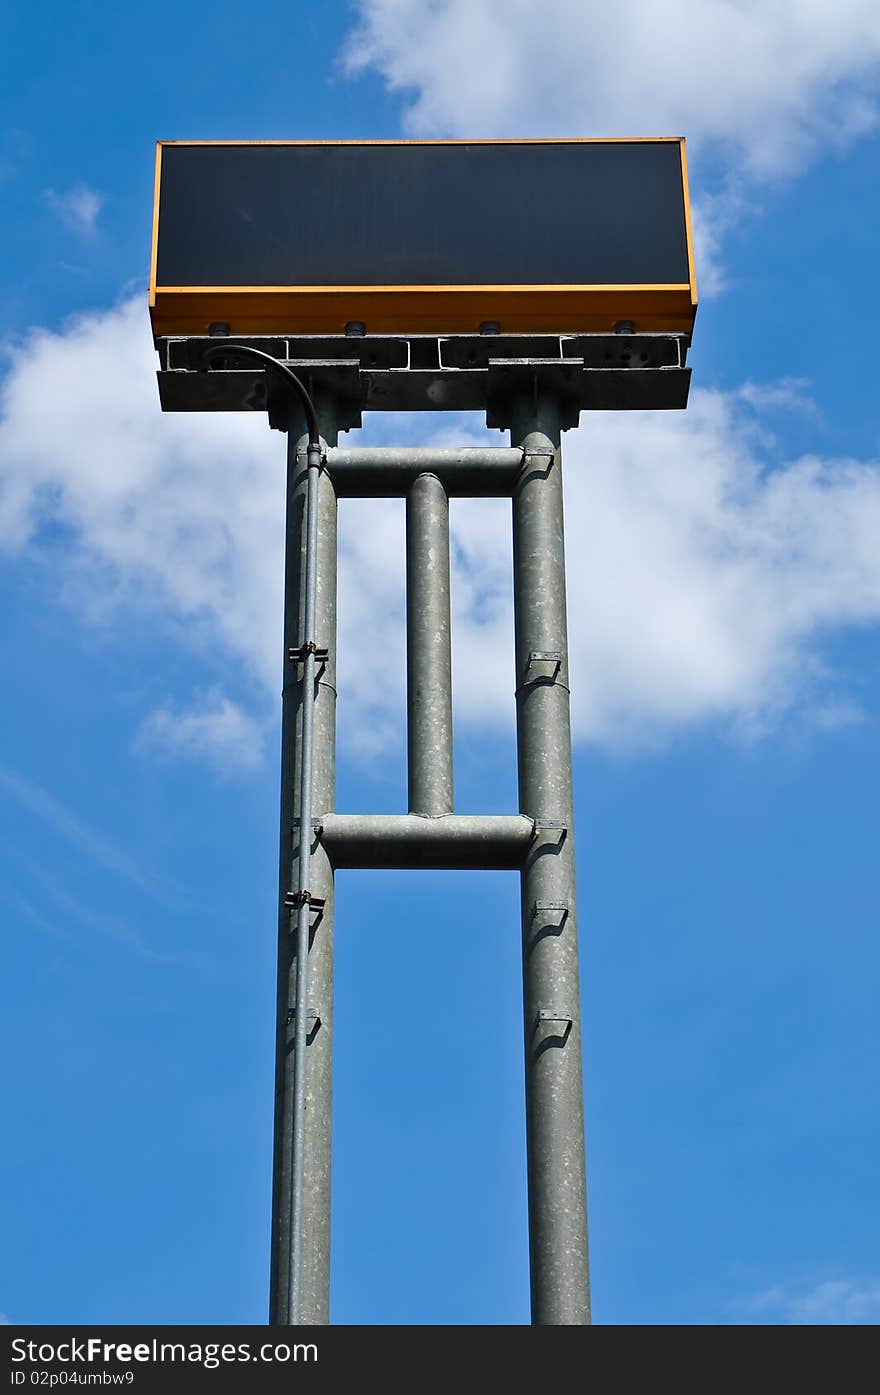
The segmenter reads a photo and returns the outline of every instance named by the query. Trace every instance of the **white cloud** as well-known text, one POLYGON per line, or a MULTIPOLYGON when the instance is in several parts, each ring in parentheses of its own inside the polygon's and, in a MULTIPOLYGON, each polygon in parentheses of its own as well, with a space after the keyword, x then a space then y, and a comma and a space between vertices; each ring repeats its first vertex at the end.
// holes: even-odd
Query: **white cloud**
POLYGON ((743 181, 729 176, 715 193, 702 192, 697 194, 691 189, 692 234, 694 249, 694 263, 700 298, 710 299, 727 289, 728 278, 724 260, 724 244, 726 238, 749 213, 749 204, 743 181))
POLYGON ((173 705, 155 710, 145 718, 136 736, 136 745, 139 750, 187 760, 207 760, 217 767, 253 769, 260 764, 263 750, 263 733, 260 724, 216 688, 188 708, 178 708, 173 705))
MULTIPOLYGON (((736 393, 694 391, 688 413, 585 414, 581 429, 565 437, 571 649, 575 733, 581 739, 614 743, 656 740, 688 723, 717 720, 758 733, 796 709, 825 728, 855 718, 857 698, 823 661, 823 640, 831 630, 880 620, 880 467, 872 462, 779 458, 766 415, 784 405, 804 411, 804 385, 788 383, 771 390, 746 385, 736 393)), ((77 612, 98 624, 145 614, 214 665, 218 657, 237 674, 236 700, 254 703, 258 723, 278 713, 285 438, 268 431, 264 415, 161 415, 146 310, 138 299, 52 334, 41 331, 17 347, 0 398, 0 545, 13 555, 48 556, 77 612), (45 412, 46 383, 52 383, 53 412, 45 412)), ((340 713, 347 738, 367 750, 399 741, 403 691, 403 519, 398 501, 345 502, 340 509, 340 713), (385 657, 382 672, 374 660, 380 631, 385 657)), ((513 717, 513 681, 509 506, 501 501, 454 502, 456 706, 460 718, 488 730, 513 717)), ((255 752, 258 737, 232 696, 217 695, 190 708, 181 696, 147 721, 141 739, 188 752, 255 752)), ((470 420, 444 424, 443 437, 486 439, 470 420)), ((382 424, 399 439, 399 421, 382 424)))
POLYGON ((53 189, 46 190, 46 199, 49 205, 66 227, 81 235, 90 235, 96 230, 99 215, 104 203, 103 197, 84 183, 79 183, 66 192, 59 192, 53 189))
POLYGON ((699 150, 714 145, 732 162, 764 175, 797 169, 820 145, 845 143, 876 122, 876 80, 880 54, 880 12, 874 0, 777 0, 668 0, 662 5, 645 0, 622 6, 575 0, 359 0, 361 23, 346 47, 348 68, 376 67, 393 90, 412 95, 405 120, 413 134, 491 135, 556 134, 625 135, 687 135, 699 150))
MULTIPOLYGON (((855 712, 820 662, 822 633, 835 626, 873 622, 880 618, 880 469, 876 466, 806 457, 790 462, 774 461, 774 440, 757 415, 769 394, 748 385, 737 394, 695 392, 687 414, 587 415, 578 433, 565 437, 568 572, 574 731, 584 739, 618 742, 655 737, 686 723, 715 718, 732 719, 742 731, 760 732, 791 708, 801 707, 825 727, 855 712)), ((481 505, 460 502, 457 538, 465 560, 465 588, 479 584, 483 599, 464 604, 464 645, 474 645, 465 678, 480 653, 494 654, 493 679, 467 680, 461 700, 476 720, 488 695, 496 709, 511 690, 509 595, 508 517, 497 515, 489 533, 476 524, 481 505), (480 625, 488 601, 496 618, 480 625)), ((798 398, 789 384, 777 396, 798 398)))
POLYGON ((730 0, 641 0, 621 6, 585 0, 367 0, 359 0, 360 21, 345 47, 343 60, 350 73, 374 68, 405 101, 404 126, 413 136, 687 136, 692 168, 696 262, 702 295, 712 295, 725 286, 720 254, 723 237, 753 206, 758 182, 797 172, 825 149, 840 149, 877 125, 880 66, 880 6, 873 0, 730 0), (711 191, 704 178, 709 161, 715 169, 711 191))
POLYGON ((246 676, 277 688, 279 646, 273 623, 281 601, 278 558, 283 539, 283 438, 269 433, 263 415, 161 415, 155 379, 156 365, 144 299, 139 296, 116 309, 82 318, 57 335, 40 330, 16 349, 0 398, 0 546, 24 550, 46 519, 55 519, 70 531, 63 547, 67 593, 95 619, 116 614, 122 606, 150 611, 176 625, 189 644, 206 643, 246 662, 246 676), (46 384, 52 382, 53 411, 46 412, 46 384))
POLYGON ((880 1320, 880 1281, 855 1281, 843 1279, 821 1282, 810 1289, 796 1290, 777 1285, 759 1295, 749 1306, 767 1322, 789 1325, 876 1325, 880 1320))

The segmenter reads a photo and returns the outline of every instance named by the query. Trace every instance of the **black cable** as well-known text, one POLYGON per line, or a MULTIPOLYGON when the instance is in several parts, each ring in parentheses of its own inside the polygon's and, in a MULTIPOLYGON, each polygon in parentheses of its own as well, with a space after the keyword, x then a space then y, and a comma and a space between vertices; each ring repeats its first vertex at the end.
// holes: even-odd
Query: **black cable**
POLYGON ((249 356, 258 360, 280 373, 295 390, 304 407, 309 437, 309 446, 320 448, 320 434, 315 406, 307 390, 301 381, 291 369, 268 353, 246 345, 234 343, 224 339, 222 343, 213 344, 205 349, 202 354, 202 362, 207 366, 215 359, 232 354, 249 356))
MULTIPOLYGON (((318 499, 321 443, 315 406, 305 386, 290 368, 264 351, 224 339, 204 349, 200 363, 206 371, 213 360, 233 355, 250 357, 277 371, 295 391, 304 408, 308 430, 307 490, 305 504, 304 592, 304 640, 301 650, 303 661, 299 815, 302 830, 312 826, 315 681, 315 636, 318 546, 318 499)), ((307 1050, 307 1019, 311 898, 310 891, 311 845, 309 837, 300 837, 296 899, 297 904, 295 1026, 293 1046, 294 1068, 292 1108, 292 1151, 290 1175, 290 1249, 288 1257, 287 1320, 291 1326, 302 1322, 302 1283, 304 1240, 304 1172, 307 1050)))

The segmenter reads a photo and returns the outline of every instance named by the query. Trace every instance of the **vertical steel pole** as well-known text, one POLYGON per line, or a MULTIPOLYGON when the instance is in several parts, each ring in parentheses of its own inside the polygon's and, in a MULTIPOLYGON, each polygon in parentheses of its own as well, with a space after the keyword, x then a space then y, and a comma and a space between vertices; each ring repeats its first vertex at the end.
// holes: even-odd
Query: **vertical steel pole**
POLYGON ((406 515, 408 778, 410 812, 436 817, 453 811, 453 767, 451 673, 449 506, 443 483, 432 473, 422 473, 415 479, 407 496, 406 515))
POLYGON ((524 466, 513 496, 513 532, 518 769, 521 812, 535 819, 536 834, 521 877, 527 1139, 532 1320, 536 1324, 586 1324, 590 1319, 575 874, 560 428, 556 399, 536 389, 511 405, 511 442, 525 450, 524 466))
MULTIPOLYGON (((288 436, 283 691, 275 1126, 272 1216, 270 1322, 284 1325, 326 1323, 329 1319, 330 1206, 333 997, 333 872, 324 850, 314 845, 311 861, 312 929, 307 975, 305 1109, 302 1157, 302 1259, 298 1303, 290 1290, 293 1236, 291 1206, 294 1183, 294 1048, 297 971, 296 908, 289 903, 298 886, 300 793, 305 666, 289 656, 302 642, 305 607, 306 500, 308 487, 307 453, 308 437, 299 407, 292 404, 288 436)), ((313 818, 333 810, 335 769, 337 507, 331 479, 322 471, 318 486, 316 640, 329 654, 316 662, 312 774, 313 818)), ((321 432, 327 443, 336 444, 336 430, 332 402, 317 402, 321 432)))

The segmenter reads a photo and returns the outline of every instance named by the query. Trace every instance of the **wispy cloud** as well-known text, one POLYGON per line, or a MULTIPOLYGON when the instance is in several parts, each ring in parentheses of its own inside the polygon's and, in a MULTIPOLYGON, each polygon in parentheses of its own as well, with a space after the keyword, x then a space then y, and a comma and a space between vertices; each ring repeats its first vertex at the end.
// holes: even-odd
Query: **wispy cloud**
POLYGON ((63 913, 66 922, 71 918, 86 929, 104 937, 109 938, 134 951, 142 958, 155 963, 173 963, 172 957, 153 950, 130 924, 116 916, 110 916, 93 910, 53 879, 39 875, 44 891, 63 913))
POLYGON ((129 855, 112 844, 78 817, 37 783, 23 778, 0 765, 0 788, 41 821, 100 866, 128 880, 143 890, 151 889, 150 879, 129 855))
POLYGON ((263 748, 263 733, 257 722, 219 690, 213 689, 188 708, 169 706, 153 711, 143 722, 135 738, 135 749, 176 759, 207 760, 217 769, 253 769, 261 763, 263 748))
POLYGON ((105 201, 101 195, 84 183, 79 183, 66 191, 60 192, 50 188, 46 192, 46 202, 67 228, 80 235, 87 236, 96 232, 99 216, 105 201))
POLYGON ((0 891, 0 896, 7 904, 11 906, 22 916, 50 938, 69 943, 73 937, 55 920, 49 919, 35 908, 30 901, 16 892, 3 887, 0 891))
POLYGON ((743 1306, 753 1314, 753 1320, 764 1323, 786 1325, 874 1325, 880 1322, 880 1280, 833 1279, 821 1282, 813 1286, 800 1288, 778 1285, 766 1289, 743 1306))

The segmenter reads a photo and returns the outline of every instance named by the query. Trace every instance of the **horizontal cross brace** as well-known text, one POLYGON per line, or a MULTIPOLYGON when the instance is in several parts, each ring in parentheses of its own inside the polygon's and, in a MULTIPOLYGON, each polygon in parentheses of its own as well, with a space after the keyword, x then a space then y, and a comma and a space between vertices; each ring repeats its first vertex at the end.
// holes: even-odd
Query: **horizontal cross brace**
POLYGON ((407 868, 513 870, 521 868, 529 851, 534 831, 533 820, 521 815, 448 815, 432 818, 415 815, 361 815, 326 814, 318 825, 321 839, 334 868, 407 868))
POLYGON ((405 495, 419 474, 432 473, 441 480, 448 495, 462 497, 498 497, 512 494, 523 465, 524 455, 520 448, 497 447, 446 449, 416 448, 377 448, 351 449, 330 447, 326 463, 338 497, 395 497, 405 495))

